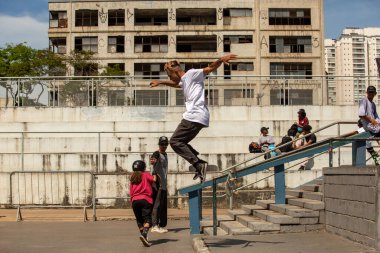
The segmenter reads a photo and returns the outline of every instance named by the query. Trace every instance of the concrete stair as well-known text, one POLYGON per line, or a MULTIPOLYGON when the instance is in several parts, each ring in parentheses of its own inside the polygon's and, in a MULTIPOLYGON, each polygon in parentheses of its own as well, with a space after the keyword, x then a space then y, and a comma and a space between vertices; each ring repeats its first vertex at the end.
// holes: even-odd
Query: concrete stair
MULTIPOLYGON (((323 190, 323 179, 316 179, 309 183, 298 188, 286 190, 286 204, 275 204, 275 197, 273 194, 269 200, 257 200, 255 205, 242 205, 240 209, 228 210, 226 215, 218 216, 218 222, 217 235, 247 235, 271 233, 292 233, 319 230, 324 229, 324 207, 325 209, 323 190)), ((208 217, 201 222, 202 228, 205 235, 213 235, 212 219, 208 217)))

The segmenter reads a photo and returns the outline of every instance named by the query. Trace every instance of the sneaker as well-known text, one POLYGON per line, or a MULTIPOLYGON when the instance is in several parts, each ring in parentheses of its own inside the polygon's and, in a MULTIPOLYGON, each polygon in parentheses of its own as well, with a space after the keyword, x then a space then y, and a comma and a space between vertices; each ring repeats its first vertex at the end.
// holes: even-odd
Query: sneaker
POLYGON ((145 235, 140 235, 140 240, 144 245, 146 247, 150 247, 152 244, 148 241, 148 237, 144 236, 145 235))
POLYGON ((195 180, 199 178, 200 176, 201 175, 197 172, 196 172, 193 178, 193 180, 195 180))
POLYGON ((159 233, 168 233, 168 230, 166 228, 160 227, 159 229, 159 233))
POLYGON ((206 162, 203 162, 198 164, 200 165, 198 166, 200 175, 199 175, 202 183, 205 179, 206 178, 207 164, 206 162))
POLYGON ((161 233, 160 232, 160 228, 158 226, 154 226, 151 228, 151 232, 161 233))

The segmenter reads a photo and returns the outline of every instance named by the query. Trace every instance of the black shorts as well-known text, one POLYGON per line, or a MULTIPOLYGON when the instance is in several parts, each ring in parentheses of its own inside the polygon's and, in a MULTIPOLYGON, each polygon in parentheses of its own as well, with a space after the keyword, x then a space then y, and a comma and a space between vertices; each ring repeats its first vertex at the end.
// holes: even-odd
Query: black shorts
POLYGON ((153 205, 149 203, 146 200, 142 199, 143 200, 139 200, 133 201, 132 207, 135 215, 137 224, 139 228, 142 228, 147 222, 151 227, 152 221, 152 209, 153 205))

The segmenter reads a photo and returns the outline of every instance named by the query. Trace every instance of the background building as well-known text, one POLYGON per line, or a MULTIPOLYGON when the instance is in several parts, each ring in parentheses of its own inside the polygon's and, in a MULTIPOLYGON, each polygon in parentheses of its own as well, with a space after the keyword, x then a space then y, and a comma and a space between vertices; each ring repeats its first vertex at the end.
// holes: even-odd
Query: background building
MULTIPOLYGON (((89 66, 89 70, 101 68, 105 66, 116 66, 136 77, 134 87, 142 87, 134 91, 136 99, 135 103, 143 105, 166 104, 170 100, 172 104, 183 105, 182 91, 170 92, 166 89, 160 90, 152 90, 147 87, 148 80, 140 79, 151 79, 158 75, 165 75, 162 64, 171 59, 178 59, 186 69, 203 67, 222 55, 230 52, 239 55, 240 60, 220 68, 215 75, 227 75, 209 80, 208 86, 212 87, 207 94, 212 105, 228 105, 241 104, 241 98, 253 105, 319 104, 324 101, 327 93, 321 78, 311 77, 325 74, 323 52, 324 35, 323 0, 288 0, 272 1, 268 0, 218 1, 82 1, 51 0, 49 4, 50 19, 49 42, 51 50, 61 54, 68 54, 74 50, 85 50, 94 52, 97 62, 96 66, 89 66), (229 77, 229 75, 253 75, 257 77, 229 77)), ((78 75, 79 71, 72 68, 67 75, 78 75)))
POLYGON ((343 105, 346 104, 352 104, 353 101, 356 102, 362 98, 368 85, 373 85, 379 88, 379 83, 376 63, 375 59, 380 57, 380 28, 366 28, 362 29, 356 28, 348 28, 343 30, 342 34, 339 39, 335 41, 328 39, 325 42, 326 71, 330 75, 335 75, 340 76, 329 82, 329 96, 333 101, 336 92, 336 103, 343 105), (342 76, 350 76, 355 78, 345 78, 342 76))

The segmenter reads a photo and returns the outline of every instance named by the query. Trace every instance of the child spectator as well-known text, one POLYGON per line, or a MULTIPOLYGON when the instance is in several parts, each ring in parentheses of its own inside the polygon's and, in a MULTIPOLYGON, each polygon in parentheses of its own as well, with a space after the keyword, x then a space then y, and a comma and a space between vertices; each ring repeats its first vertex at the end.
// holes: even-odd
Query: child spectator
POLYGON ((153 202, 152 193, 152 183, 156 180, 156 176, 152 176, 150 173, 145 171, 146 165, 144 161, 140 160, 136 160, 132 166, 133 172, 130 178, 130 195, 133 211, 136 217, 137 225, 139 229, 141 234, 140 239, 145 247, 149 247, 152 245, 148 240, 148 232, 152 222, 151 219, 153 202))
POLYGON ((307 125, 309 125, 309 121, 306 115, 306 113, 304 109, 299 109, 298 114, 298 122, 295 122, 296 126, 297 124, 297 129, 300 134, 303 130, 303 127, 307 125))

